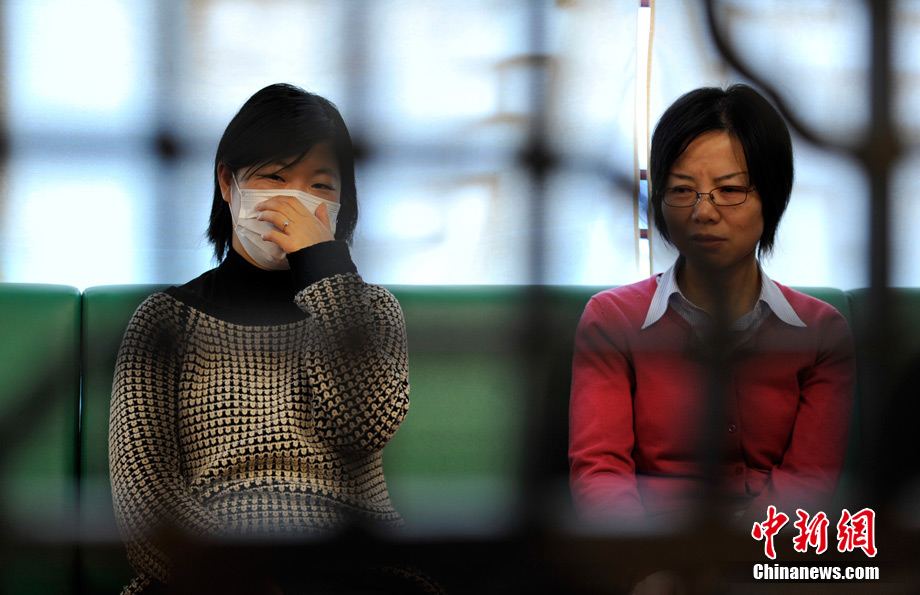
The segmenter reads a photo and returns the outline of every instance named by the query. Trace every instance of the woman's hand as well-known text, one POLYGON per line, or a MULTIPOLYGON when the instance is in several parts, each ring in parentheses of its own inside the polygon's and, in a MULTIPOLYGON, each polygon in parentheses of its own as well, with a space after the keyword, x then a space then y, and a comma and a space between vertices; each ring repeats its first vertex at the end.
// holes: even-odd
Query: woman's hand
POLYGON ((333 240, 334 238, 325 205, 320 205, 313 214, 298 200, 289 196, 279 195, 259 204, 256 209, 260 212, 257 219, 270 222, 277 228, 262 235, 262 239, 276 244, 287 254, 318 243, 333 240))

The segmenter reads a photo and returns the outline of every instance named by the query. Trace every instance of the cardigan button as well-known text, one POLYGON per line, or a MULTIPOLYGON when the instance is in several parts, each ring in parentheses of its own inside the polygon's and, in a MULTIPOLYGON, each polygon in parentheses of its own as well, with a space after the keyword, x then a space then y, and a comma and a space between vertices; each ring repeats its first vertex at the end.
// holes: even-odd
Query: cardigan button
POLYGON ((728 432, 730 433, 734 433, 737 429, 737 426, 734 424, 729 424, 728 428, 728 432))

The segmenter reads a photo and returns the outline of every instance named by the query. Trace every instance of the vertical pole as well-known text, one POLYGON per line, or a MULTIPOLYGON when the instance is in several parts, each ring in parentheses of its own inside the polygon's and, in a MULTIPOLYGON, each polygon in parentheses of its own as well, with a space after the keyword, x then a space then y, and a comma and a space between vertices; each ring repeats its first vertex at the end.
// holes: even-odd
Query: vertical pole
POLYGON ((867 327, 860 330, 860 336, 866 337, 864 370, 868 373, 861 380, 866 388, 860 393, 870 396, 855 413, 853 420, 864 423, 865 436, 860 467, 863 471, 864 489, 871 500, 885 497, 886 478, 878 476, 876 462, 884 440, 885 413, 890 409, 892 385, 887 368, 897 343, 891 323, 890 309, 891 300, 888 288, 890 281, 890 223, 889 178, 898 153, 898 142, 892 121, 891 4, 888 0, 866 0, 870 13, 871 45, 870 132, 858 151, 869 178, 870 190, 870 278, 869 311, 864 321, 867 327))
POLYGON ((545 289, 546 277, 546 215, 547 207, 546 182, 554 166, 554 160, 547 138, 547 107, 546 103, 548 58, 546 45, 547 35, 547 11, 550 4, 544 0, 530 0, 528 7, 528 53, 530 57, 529 80, 529 131, 527 143, 522 152, 521 159, 529 177, 528 246, 528 283, 526 312, 521 321, 524 327, 519 335, 523 357, 523 371, 526 390, 524 408, 527 414, 524 430, 525 450, 520 484, 521 524, 526 531, 540 526, 543 513, 543 498, 547 487, 545 442, 543 429, 547 426, 546 417, 551 396, 542 367, 548 343, 546 335, 550 330, 547 326, 548 302, 545 289))

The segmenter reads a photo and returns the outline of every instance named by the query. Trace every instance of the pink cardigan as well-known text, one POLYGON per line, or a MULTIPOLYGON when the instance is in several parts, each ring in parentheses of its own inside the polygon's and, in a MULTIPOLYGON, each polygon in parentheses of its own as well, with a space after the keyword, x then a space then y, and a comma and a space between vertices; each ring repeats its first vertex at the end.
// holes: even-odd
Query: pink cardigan
POLYGON ((655 324, 641 330, 657 285, 655 278, 602 292, 591 298, 581 319, 576 337, 570 410, 570 483, 578 513, 586 518, 626 521, 640 518, 661 520, 693 510, 699 498, 710 497, 705 478, 715 476, 730 513, 748 508, 744 519, 764 520, 770 503, 795 518, 795 506, 815 515, 832 498, 845 456, 853 397, 854 355, 851 334, 843 317, 828 304, 777 284, 806 327, 790 327, 771 313, 750 342, 738 349, 721 368, 726 373, 727 402, 718 407, 707 395, 707 367, 700 355, 701 348, 691 345, 692 332, 688 323, 671 308, 655 324), (722 457, 716 468, 701 468, 701 446, 719 439, 722 457))

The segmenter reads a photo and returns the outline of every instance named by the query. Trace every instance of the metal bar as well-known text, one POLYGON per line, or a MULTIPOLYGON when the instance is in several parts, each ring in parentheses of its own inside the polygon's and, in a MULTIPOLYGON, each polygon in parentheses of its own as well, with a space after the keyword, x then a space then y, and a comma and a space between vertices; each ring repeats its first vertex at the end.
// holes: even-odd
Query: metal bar
POLYGON ((715 0, 706 0, 706 9, 711 37, 721 55, 735 69, 762 89, 773 101, 793 129, 806 139, 822 149, 847 154, 861 163, 869 180, 870 290, 869 310, 864 328, 854 329, 862 344, 857 346, 861 357, 861 393, 873 395, 870 403, 857 403, 859 409, 854 410, 854 422, 864 426, 864 442, 861 446, 860 476, 863 495, 873 500, 885 497, 882 478, 877 476, 877 466, 873 464, 882 448, 885 417, 891 403, 890 358, 899 344, 897 330, 892 323, 890 313, 890 218, 889 181, 892 169, 900 152, 900 143, 892 118, 892 3, 888 0, 866 0, 871 29, 870 118, 867 134, 852 146, 835 143, 800 119, 785 98, 743 61, 727 39, 717 20, 715 0))

